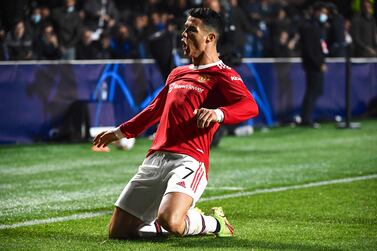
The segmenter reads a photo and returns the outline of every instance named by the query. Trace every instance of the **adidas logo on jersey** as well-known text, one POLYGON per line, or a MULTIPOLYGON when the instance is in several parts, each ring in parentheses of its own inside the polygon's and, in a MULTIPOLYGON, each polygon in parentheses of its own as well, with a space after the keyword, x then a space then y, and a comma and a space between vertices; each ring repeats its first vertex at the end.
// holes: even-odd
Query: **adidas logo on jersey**
POLYGON ((181 186, 184 188, 186 188, 185 182, 183 181, 181 181, 177 183, 175 184, 181 186))
POLYGON ((226 69, 231 70, 231 67, 230 67, 226 65, 222 62, 217 65, 220 69, 226 69))
POLYGON ((239 81, 243 82, 241 78, 236 76, 231 76, 231 80, 234 81, 239 81))

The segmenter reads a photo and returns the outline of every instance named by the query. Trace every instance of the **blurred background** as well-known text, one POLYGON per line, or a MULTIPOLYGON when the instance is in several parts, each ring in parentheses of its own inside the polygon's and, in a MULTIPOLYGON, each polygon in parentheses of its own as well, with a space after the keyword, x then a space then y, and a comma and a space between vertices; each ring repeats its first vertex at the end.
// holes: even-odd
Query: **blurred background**
MULTIPOLYGON (((305 20, 310 18, 315 1, 294 0, 136 0, 123 1, 119 0, 16 0, 2 2, 0 12, 1 20, 0 24, 1 60, 38 60, 75 59, 128 59, 153 58, 151 40, 162 32, 168 32, 173 33, 175 42, 172 46, 182 56, 179 36, 187 16, 184 12, 193 7, 210 7, 222 15, 225 21, 225 37, 220 51, 224 53, 230 50, 242 57, 289 57, 300 56, 300 44, 298 43, 299 27, 305 20), (232 49, 228 48, 230 42, 232 49)), ((351 39, 356 32, 352 30, 352 22, 356 22, 355 17, 362 12, 362 0, 334 0, 327 1, 329 10, 329 19, 326 24, 329 52, 330 57, 344 56, 344 53, 335 51, 334 44, 344 43, 346 39, 351 39)), ((377 56, 375 53, 364 54, 354 49, 353 57, 377 56)), ((372 14, 376 20, 375 1, 370 1, 372 14)), ((158 46, 169 46, 165 43, 158 46)))
MULTIPOLYGON (((0 143, 26 143, 40 141, 86 141, 91 135, 90 129, 117 125, 133 116, 147 105, 161 89, 168 74, 175 67, 190 62, 182 56, 180 35, 190 7, 210 7, 224 18, 224 34, 218 49, 223 61, 237 70, 258 102, 261 112, 258 118, 232 128, 226 128, 229 133, 242 135, 252 133, 254 127, 295 126, 301 124, 306 109, 310 115, 310 126, 316 121, 343 121, 347 113, 347 103, 352 115, 362 119, 376 116, 377 79, 377 57, 376 1, 356 0, 313 1, 295 0, 133 0, 127 1, 115 0, 15 0, 0 2, 0 94, 1 104, 0 143), (325 58, 326 68, 320 70, 324 76, 321 90, 314 95, 312 104, 304 104, 307 93, 308 70, 305 63, 305 50, 312 51, 305 39, 305 33, 311 25, 320 32, 318 40, 321 49, 320 54, 325 58), (346 83, 349 83, 351 102, 347 102, 346 83)), ((154 134, 152 129, 146 134, 154 134)))

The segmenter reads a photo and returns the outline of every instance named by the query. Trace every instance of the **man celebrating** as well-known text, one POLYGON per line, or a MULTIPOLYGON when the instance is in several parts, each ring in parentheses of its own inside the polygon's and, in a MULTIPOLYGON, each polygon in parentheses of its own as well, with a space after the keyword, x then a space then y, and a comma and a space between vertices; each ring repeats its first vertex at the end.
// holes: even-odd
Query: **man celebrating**
POLYGON ((165 86, 149 106, 133 118, 119 126, 116 130, 103 132, 96 136, 93 143, 98 147, 106 146, 110 143, 123 137, 132 138, 138 136, 150 126, 159 122, 155 138, 145 160, 139 168, 138 172, 126 186, 116 202, 114 211, 109 226, 109 237, 119 239, 133 238, 141 236, 140 229, 151 223, 157 233, 161 232, 162 228, 172 234, 180 236, 213 233, 219 236, 233 236, 233 228, 226 219, 221 208, 213 208, 212 216, 206 216, 194 208, 195 203, 199 200, 207 184, 208 177, 210 144, 213 136, 221 123, 228 124, 241 122, 257 115, 258 108, 252 96, 243 83, 239 75, 219 59, 216 46, 222 30, 222 22, 220 16, 209 8, 197 8, 190 10, 182 35, 182 45, 185 56, 192 58, 193 65, 177 67, 170 73, 165 86))

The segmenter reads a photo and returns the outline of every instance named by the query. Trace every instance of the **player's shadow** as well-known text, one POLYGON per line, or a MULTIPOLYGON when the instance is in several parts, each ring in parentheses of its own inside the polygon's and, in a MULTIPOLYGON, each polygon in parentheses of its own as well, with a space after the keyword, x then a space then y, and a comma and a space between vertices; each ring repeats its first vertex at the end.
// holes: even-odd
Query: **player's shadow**
MULTIPOLYGON (((37 238, 42 242, 46 244, 57 245, 55 243, 71 241, 78 244, 82 243, 86 243, 93 247, 97 245, 102 248, 113 248, 119 245, 128 247, 131 243, 136 249, 140 244, 140 249, 145 248, 145 244, 151 244, 147 246, 155 244, 163 244, 168 248, 180 249, 181 248, 197 250, 202 249, 226 248, 237 249, 256 250, 260 249, 283 250, 305 250, 314 251, 318 250, 339 251, 342 249, 335 248, 331 248, 327 246, 302 244, 298 243, 286 243, 257 240, 251 240, 241 239, 237 237, 231 238, 217 238, 213 236, 172 237, 149 238, 129 240, 109 240, 103 233, 93 234, 83 233, 79 234, 77 233, 54 230, 50 231, 44 230, 46 231, 38 231, 37 238)), ((31 228, 22 228, 18 229, 4 230, 4 233, 9 231, 9 235, 15 234, 24 240, 32 239, 33 240, 36 236, 35 230, 31 228)))
POLYGON ((338 248, 331 248, 327 246, 318 245, 314 245, 295 243, 286 243, 258 240, 252 240, 240 239, 236 237, 232 238, 200 237, 196 237, 190 238, 184 237, 186 238, 181 238, 177 241, 172 242, 170 246, 178 248, 181 247, 196 249, 209 249, 226 248, 251 250, 267 249, 274 250, 302 250, 315 251, 319 250, 338 251, 343 250, 338 248), (194 241, 193 238, 197 238, 194 241))
POLYGON ((185 246, 185 249, 191 249, 195 250, 202 249, 217 249, 226 248, 237 249, 256 250, 260 249, 283 250, 304 250, 315 251, 320 250, 337 251, 341 251, 342 249, 335 248, 331 248, 327 246, 315 245, 311 245, 296 243, 288 243, 272 242, 256 240, 250 240, 240 239, 236 237, 234 238, 217 238, 213 236, 193 236, 191 237, 184 237, 182 238, 178 237, 152 238, 140 239, 124 241, 119 241, 110 240, 103 243, 104 244, 113 244, 117 242, 121 245, 125 244, 132 242, 133 244, 138 243, 142 246, 146 243, 162 243, 167 244, 170 249, 170 247, 178 249, 185 246))
POLYGON ((342 249, 319 245, 312 245, 296 243, 289 243, 273 242, 257 240, 252 240, 240 239, 236 237, 232 238, 217 238, 214 236, 191 236, 187 237, 171 237, 149 238, 130 240, 108 240, 101 243, 103 246, 109 245, 113 246, 114 244, 125 245, 131 243, 136 244, 140 244, 140 247, 145 247, 145 243, 152 244, 164 243, 169 248, 173 248, 177 249, 181 248, 197 250, 202 249, 216 249, 229 248, 237 250, 237 249, 254 250, 262 249, 281 250, 304 250, 315 251, 320 250, 337 251, 341 251, 342 249))

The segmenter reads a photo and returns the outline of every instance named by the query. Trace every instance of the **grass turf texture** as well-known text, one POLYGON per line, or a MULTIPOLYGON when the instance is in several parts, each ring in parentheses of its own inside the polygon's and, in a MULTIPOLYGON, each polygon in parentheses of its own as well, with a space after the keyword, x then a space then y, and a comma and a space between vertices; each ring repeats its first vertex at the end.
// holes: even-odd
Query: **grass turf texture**
MULTIPOLYGON (((93 218, 41 225, 0 230, 0 250, 31 249, 63 249, 67 250, 88 249, 130 250, 197 249, 248 249, 265 250, 272 249, 301 250, 374 250, 377 246, 377 179, 274 193, 198 203, 207 212, 212 206, 222 205, 228 217, 236 229, 236 239, 216 239, 212 237, 190 238, 171 238, 154 241, 108 241, 100 245, 106 238, 109 214, 93 218)), ((75 145, 37 145, 4 147, 0 148, 0 224, 12 224, 29 220, 57 217, 85 212, 110 211, 113 203, 126 183, 136 171, 143 158, 150 142, 142 138, 129 153, 114 149, 109 153, 91 153, 89 144, 75 145)), ((319 130, 296 128, 277 128, 265 133, 258 132, 250 137, 242 138, 227 137, 223 139, 219 147, 211 152, 211 168, 208 189, 203 196, 204 198, 244 191, 302 184, 311 182, 372 174, 377 174, 377 121, 364 121, 362 130, 338 130, 332 125, 326 125, 319 130)))

